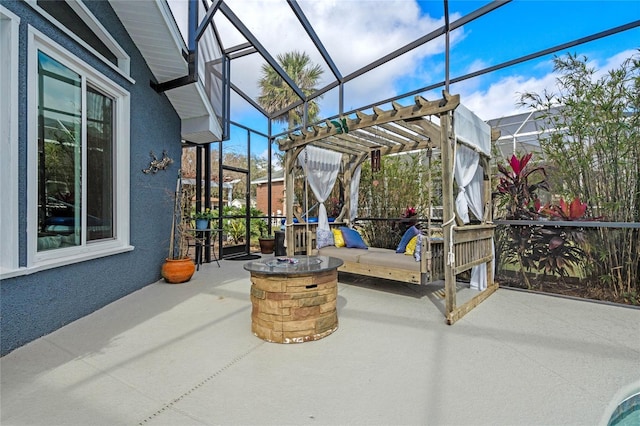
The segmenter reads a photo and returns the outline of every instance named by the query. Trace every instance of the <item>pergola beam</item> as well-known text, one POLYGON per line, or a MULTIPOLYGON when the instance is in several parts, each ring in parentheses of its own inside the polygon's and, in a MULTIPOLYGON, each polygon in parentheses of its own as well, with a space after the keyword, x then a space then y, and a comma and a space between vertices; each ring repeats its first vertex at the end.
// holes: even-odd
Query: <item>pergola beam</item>
POLYGON ((438 147, 438 145, 428 140, 418 143, 413 144, 409 147, 405 146, 400 146, 384 148, 380 148, 381 156, 392 154, 408 151, 426 149, 430 148, 432 149, 438 147))
POLYGON ((313 147, 314 146, 350 155, 358 155, 362 153, 362 150, 350 148, 345 146, 341 144, 335 144, 328 141, 317 141, 313 143, 313 147))
POLYGON ((382 131, 376 127, 370 129, 362 130, 360 132, 366 132, 370 135, 372 130, 376 132, 371 135, 374 137, 373 141, 380 140, 380 144, 381 143, 388 146, 400 144, 405 145, 420 142, 421 138, 407 138, 399 133, 382 131))
MULTIPOLYGON (((459 95, 450 95, 445 93, 443 99, 433 101, 429 101, 419 96, 415 96, 415 105, 403 106, 394 102, 391 110, 384 110, 373 106, 374 114, 367 114, 360 111, 356 119, 344 118, 350 133, 361 129, 365 129, 379 125, 432 115, 439 115, 445 112, 451 111, 459 105, 460 101, 459 95)), ((302 131, 298 135, 294 132, 290 133, 287 139, 277 141, 281 150, 289 150, 293 148, 306 145, 329 136, 337 136, 342 139, 347 134, 342 128, 338 128, 330 122, 326 122, 326 126, 315 125, 302 131)), ((433 138, 436 132, 427 124, 415 128, 407 127, 421 134, 427 132, 426 137, 433 138)), ((426 124, 429 121, 423 120, 426 124)))
POLYGON ((395 123, 396 127, 389 123, 390 124, 384 124, 379 126, 379 127, 402 136, 403 137, 409 140, 419 142, 423 140, 424 136, 418 132, 405 126, 401 126, 400 123, 395 123), (408 129, 408 131, 403 129, 408 129))
POLYGON ((353 149, 359 150, 363 152, 368 152, 372 149, 376 149, 379 145, 366 139, 361 138, 349 135, 340 135, 338 136, 332 136, 328 138, 329 140, 344 144, 345 142, 349 144, 353 149))
POLYGON ((416 120, 409 123, 405 121, 394 123, 399 126, 403 127, 427 137, 433 141, 439 143, 441 140, 441 133, 439 127, 432 122, 428 120, 424 119, 419 119, 421 120, 416 120))

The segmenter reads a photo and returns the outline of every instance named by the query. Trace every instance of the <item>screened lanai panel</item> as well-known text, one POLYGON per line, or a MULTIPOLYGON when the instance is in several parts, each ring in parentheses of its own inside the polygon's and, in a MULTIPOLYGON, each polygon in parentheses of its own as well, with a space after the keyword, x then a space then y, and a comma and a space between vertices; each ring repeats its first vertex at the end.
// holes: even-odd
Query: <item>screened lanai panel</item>
MULTIPOLYGON (((335 15, 335 25, 327 25, 313 17, 324 16, 332 9, 331 2, 299 2, 301 7, 318 36, 324 43, 328 52, 343 76, 347 76, 377 60, 382 56, 389 54, 402 46, 412 42, 422 35, 429 33, 444 23, 442 19, 433 19, 432 16, 443 16, 443 3, 435 1, 415 3, 411 2, 392 2, 375 0, 366 2, 350 1, 340 2, 340 15, 335 15), (391 38, 386 31, 391 28, 399 29, 391 38), (410 28, 410 30, 400 30, 400 28, 410 28), (357 38, 352 35, 358 34, 357 38)), ((363 105, 360 103, 351 107, 363 105)))
MULTIPOLYGON (((268 183, 269 167, 269 142, 268 137, 251 131, 249 135, 250 139, 250 178, 252 183, 258 180, 258 181, 268 183)), ((252 186, 250 193, 252 207, 256 207, 256 198, 258 195, 256 191, 257 187, 252 186)), ((260 209, 264 214, 268 214, 269 210, 266 207, 266 201, 260 209)), ((267 193, 265 190, 265 202, 266 198, 267 193)))
POLYGON ((303 97, 310 95, 314 90, 301 90, 297 85, 304 85, 301 79, 296 79, 294 75, 288 75, 284 70, 297 74, 296 70, 300 62, 284 60, 281 55, 290 54, 303 54, 309 57, 309 62, 323 70, 319 75, 315 87, 326 84, 323 79, 325 75, 332 81, 336 81, 331 73, 323 72, 328 69, 322 55, 318 52, 286 2, 255 2, 250 8, 231 2, 221 4, 222 16, 215 18, 226 41, 232 39, 232 43, 225 43, 224 49, 232 49, 236 46, 251 43, 255 49, 233 51, 232 55, 232 66, 233 84, 249 98, 256 100, 263 105, 270 104, 267 108, 269 116, 281 110, 285 110, 297 102, 302 102, 303 97), (258 99, 260 95, 260 85, 257 81, 264 71, 273 76, 286 79, 286 83, 275 81, 279 95, 273 97, 266 102, 262 102, 258 99), (267 14, 262 8, 267 8, 269 14, 277 13, 277 26, 287 28, 286 32, 273 30, 273 20, 256 19, 256 16, 267 14), (283 40, 290 37, 296 48, 286 50, 281 47, 283 40), (241 60, 248 65, 244 66, 233 64, 241 60), (228 32, 231 37, 225 37, 228 32))
MULTIPOLYGON (((550 123, 546 123, 544 113, 537 111, 531 111, 495 119, 489 120, 487 123, 500 132, 500 137, 495 143, 496 147, 504 159, 508 159, 513 155, 520 155, 531 152, 536 153, 538 158, 542 158, 542 150, 539 140, 546 137, 550 134, 557 131, 550 123)), ((560 110, 553 108, 554 114, 560 110)))
POLYGON ((239 120, 233 120, 231 125, 240 125, 246 127, 250 127, 251 129, 264 134, 268 134, 268 120, 260 111, 256 109, 248 102, 234 91, 232 90, 230 94, 230 102, 231 112, 236 114, 239 120))
MULTIPOLYGON (((222 83, 223 71, 222 52, 217 40, 212 26, 208 26, 198 42, 198 54, 200 57, 198 61, 198 74, 200 79, 203 83, 206 94, 214 111, 218 121, 221 126, 223 121, 223 81, 222 83)), ((199 13, 202 17, 206 12, 202 4, 199 4, 199 13)))
POLYGON ((248 155, 249 144, 248 133, 246 129, 231 124, 230 129, 230 139, 222 143, 222 155, 223 165, 248 171, 249 167, 248 155))

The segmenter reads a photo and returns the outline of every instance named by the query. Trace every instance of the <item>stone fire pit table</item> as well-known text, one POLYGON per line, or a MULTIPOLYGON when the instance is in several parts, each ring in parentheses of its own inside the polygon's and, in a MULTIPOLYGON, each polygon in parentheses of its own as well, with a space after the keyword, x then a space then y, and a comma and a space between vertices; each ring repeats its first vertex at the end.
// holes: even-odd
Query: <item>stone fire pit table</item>
POLYGON ((298 343, 320 339, 334 332, 338 327, 336 304, 337 294, 337 270, 343 263, 341 259, 324 256, 296 256, 291 258, 285 257, 270 258, 247 262, 243 268, 251 273, 252 331, 257 337, 270 342, 283 343, 298 343))

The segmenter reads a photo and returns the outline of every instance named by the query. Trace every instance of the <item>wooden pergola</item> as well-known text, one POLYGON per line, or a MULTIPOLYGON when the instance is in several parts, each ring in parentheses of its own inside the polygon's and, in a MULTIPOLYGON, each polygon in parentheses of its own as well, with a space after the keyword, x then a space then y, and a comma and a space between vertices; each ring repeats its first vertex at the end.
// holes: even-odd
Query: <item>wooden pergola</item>
MULTIPOLYGON (((340 120, 326 121, 322 124, 312 126, 308 129, 291 133, 285 138, 277 140, 280 150, 285 151, 285 170, 287 194, 287 213, 293 215, 293 177, 297 157, 307 145, 311 145, 342 153, 345 173, 344 180, 348 186, 352 172, 375 151, 379 151, 381 156, 397 153, 426 149, 440 148, 443 136, 441 127, 430 119, 433 116, 445 115, 459 105, 459 95, 452 96, 445 94, 442 100, 429 101, 420 96, 415 96, 415 105, 403 106, 396 102, 392 102, 393 109, 385 111, 374 105, 372 114, 367 114, 361 111, 355 111, 356 119, 344 118, 340 120)), ((348 214, 350 191, 345 190, 345 206, 348 214)), ((287 221, 293 218, 288 216, 287 221)))
MULTIPOLYGON (((293 194, 296 160, 306 146, 314 146, 342 153, 345 206, 341 216, 349 218, 351 177, 357 166, 373 155, 386 155, 424 149, 440 149, 442 162, 443 230, 445 252, 450 249, 457 259, 454 263, 445 262, 444 271, 447 322, 451 324, 457 320, 491 294, 497 287, 493 279, 493 250, 489 253, 486 242, 493 237, 494 226, 491 222, 490 201, 491 189, 488 157, 481 153, 479 162, 484 171, 483 197, 486 201, 485 214, 480 225, 465 225, 455 220, 456 214, 454 207, 454 143, 462 143, 455 140, 452 125, 453 111, 460 105, 460 97, 443 92, 443 97, 432 102, 420 96, 415 96, 413 105, 405 106, 393 101, 390 109, 384 110, 376 106, 372 107, 373 114, 356 110, 354 118, 346 117, 324 122, 291 133, 277 141, 281 150, 285 152, 286 206, 286 224, 287 254, 294 255, 296 248, 296 238, 293 223, 294 215, 293 194), (456 306, 456 275, 482 263, 487 263, 487 288, 461 306, 456 306)), ((304 219, 296 214, 299 223, 304 219)), ((479 152, 473 145, 465 144, 479 152)))

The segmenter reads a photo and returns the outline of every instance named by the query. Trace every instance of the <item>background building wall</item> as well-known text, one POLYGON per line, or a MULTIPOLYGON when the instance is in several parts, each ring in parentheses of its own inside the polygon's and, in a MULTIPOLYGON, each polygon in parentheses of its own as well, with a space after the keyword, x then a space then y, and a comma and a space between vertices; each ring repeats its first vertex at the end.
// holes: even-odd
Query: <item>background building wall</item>
POLYGON ((272 213, 277 214, 278 210, 280 210, 281 214, 284 214, 284 181, 274 181, 272 184, 271 197, 272 195, 272 211, 269 213, 268 204, 268 184, 266 183, 258 184, 256 188, 256 208, 266 214, 272 213))

